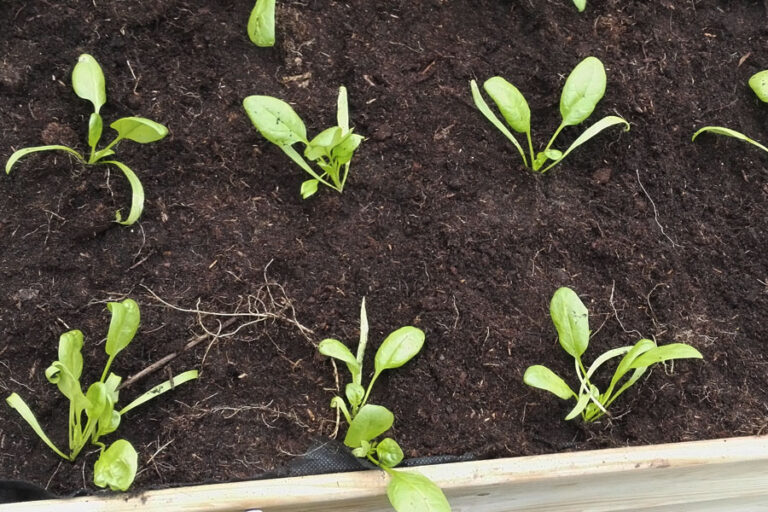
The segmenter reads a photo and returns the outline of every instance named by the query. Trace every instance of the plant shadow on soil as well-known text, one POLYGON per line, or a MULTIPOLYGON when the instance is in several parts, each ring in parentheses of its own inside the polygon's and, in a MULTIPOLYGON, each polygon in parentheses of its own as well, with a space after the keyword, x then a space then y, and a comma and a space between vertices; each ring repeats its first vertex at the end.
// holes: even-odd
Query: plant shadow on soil
MULTIPOLYGON (((142 463, 135 487, 250 478, 305 452, 313 438, 333 433, 336 414, 327 407, 336 384, 330 363, 316 354, 315 345, 326 336, 356 344, 360 299, 367 298, 373 348, 394 328, 412 324, 427 331, 426 347, 413 362, 383 378, 372 400, 395 411, 394 435, 408 456, 469 453, 485 458, 737 436, 763 432, 768 391, 764 339, 768 285, 766 156, 736 141, 707 136, 692 144, 689 136, 702 125, 720 124, 768 141, 768 111, 745 86, 750 75, 768 67, 768 31, 761 1, 593 1, 582 15, 565 1, 289 1, 278 4, 278 43, 271 50, 252 47, 244 33, 250 1, 152 0, 138 3, 74 0, 54 9, 45 1, 0 3, 0 139, 4 153, 45 142, 83 144, 89 106, 70 91, 70 71, 80 53, 92 53, 105 69, 108 96, 104 119, 141 114, 169 126, 172 135, 151 147, 121 143, 120 155, 144 183, 147 201, 141 222, 127 229, 110 223, 115 210, 128 203, 128 191, 121 177, 50 154, 28 157, 0 181, 0 277, 0 393, 20 392, 58 445, 64 442, 63 402, 43 372, 55 358, 58 335, 72 327, 85 332, 86 383, 98 377, 108 319, 103 302, 130 296, 142 305, 142 328, 112 369, 125 378, 184 346, 200 329, 196 315, 167 308, 149 293, 185 309, 238 312, 268 279, 278 309, 291 305, 307 333, 280 319, 244 328, 233 337, 206 340, 168 365, 175 373, 202 365, 201 378, 130 413, 118 432, 137 446, 142 463), (559 285, 576 289, 592 314, 593 338, 587 361, 606 349, 653 336, 659 343, 688 342, 706 358, 657 368, 614 404, 614 418, 591 425, 563 421, 569 405, 521 383, 526 366, 543 363, 570 379, 571 365, 558 346, 548 314, 549 298, 559 285), (501 74, 529 98, 536 141, 557 126, 559 93, 567 73, 587 54, 599 57, 607 68, 608 88, 592 119, 617 112, 632 123, 632 131, 606 130, 543 177, 524 171, 514 150, 473 107, 468 82, 501 74), (357 152, 344 195, 325 189, 306 202, 298 197, 303 173, 249 125, 240 101, 249 94, 270 94, 291 102, 313 135, 333 122, 338 85, 349 89, 351 125, 368 138, 357 152)), ((63 463, 43 445, 14 411, 0 407, 0 464, 4 478, 29 480, 61 494, 88 487, 96 453, 85 453, 76 464, 63 463)), ((123 404, 165 377, 162 371, 123 390, 123 404)), ((566 129, 562 140, 573 140, 581 128, 566 129)), ((214 332, 218 321, 208 315, 202 322, 214 332)))

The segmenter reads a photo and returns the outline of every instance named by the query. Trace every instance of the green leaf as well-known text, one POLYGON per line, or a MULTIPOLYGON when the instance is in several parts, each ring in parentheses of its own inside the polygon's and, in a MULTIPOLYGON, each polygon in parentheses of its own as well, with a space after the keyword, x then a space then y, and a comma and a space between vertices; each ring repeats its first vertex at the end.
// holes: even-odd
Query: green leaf
POLYGON ((124 415, 131 410, 164 393, 173 389, 178 386, 191 380, 197 379, 199 374, 198 370, 188 370, 152 388, 138 397, 125 407, 119 411, 119 415, 124 415))
POLYGON ((768 70, 764 70, 755 74, 750 78, 748 83, 750 87, 755 93, 761 101, 768 103, 768 70))
POLYGON ((632 368, 631 365, 635 359, 644 353, 656 347, 656 343, 654 341, 647 339, 641 339, 630 348, 621 360, 615 371, 607 393, 609 394, 622 377, 632 368))
POLYGON ((675 359, 685 359, 689 358, 702 359, 702 354, 696 349, 684 343, 674 343, 651 349, 635 359, 631 364, 629 368, 639 368, 651 366, 653 364, 675 359))
POLYGON ((344 442, 345 445, 352 448, 356 448, 364 441, 370 441, 374 439, 391 428, 394 421, 394 415, 387 408, 378 405, 366 404, 360 410, 350 424, 344 442))
POLYGON ((568 421, 577 417, 587 406, 590 403, 591 395, 589 392, 584 392, 579 395, 577 403, 574 407, 564 419, 568 421))
POLYGON ((305 180, 302 184, 300 192, 303 199, 307 199, 316 193, 318 189, 319 181, 316 179, 305 180))
POLYGON ((339 165, 345 164, 350 162, 356 150, 364 139, 363 136, 349 132, 346 136, 341 139, 338 144, 335 145, 331 151, 331 158, 339 165))
POLYGON ((116 120, 109 126, 118 132, 118 139, 125 139, 144 144, 154 142, 163 139, 168 133, 168 129, 163 125, 148 119, 140 117, 127 117, 116 120))
POLYGON ((365 389, 359 384, 353 382, 349 383, 345 386, 345 394, 349 403, 354 407, 352 408, 357 408, 362 402, 364 398, 365 393, 365 389))
POLYGON ((331 148, 337 144, 342 138, 342 129, 336 126, 324 130, 317 135, 310 141, 305 149, 304 154, 305 157, 311 160, 316 160, 322 157, 330 157, 331 148))
POLYGON ((625 124, 625 131, 630 131, 630 124, 625 120, 618 116, 607 116, 592 125, 580 135, 560 157, 556 161, 545 168, 542 172, 543 173, 547 171, 552 167, 561 161, 572 151, 579 146, 583 144, 604 130, 618 124, 625 124))
POLYGON ((371 443, 367 441, 363 441, 360 446, 352 450, 352 454, 356 457, 361 458, 367 458, 372 452, 371 443))
POLYGON ((403 460, 404 456, 403 452, 398 443, 393 438, 384 438, 376 447, 377 456, 382 466, 390 468, 397 466, 403 460))
POLYGON ((290 105, 280 99, 268 96, 254 96, 245 97, 243 104, 245 110, 252 123, 267 140, 279 146, 288 146, 297 142, 308 143, 306 136, 306 129, 303 122, 290 105))
POLYGON ((6 173, 10 174, 12 168, 19 159, 31 153, 37 152, 58 150, 67 152, 73 156, 82 163, 86 163, 84 158, 76 151, 68 147, 60 145, 48 145, 44 146, 41 146, 25 148, 15 151, 11 156, 7 162, 5 168, 6 173))
POLYGON ((351 352, 348 347, 338 340, 334 339, 324 339, 318 346, 318 351, 323 355, 337 359, 345 363, 352 376, 354 382, 358 382, 361 370, 358 362, 355 357, 351 352))
POLYGON ((257 0, 248 20, 247 31, 249 38, 254 44, 260 47, 272 47, 275 43, 275 0, 257 0))
POLYGON ((70 458, 57 448, 44 432, 38 422, 35 416, 20 396, 15 393, 13 393, 5 399, 9 406, 17 411, 44 443, 57 454, 66 460, 70 460, 70 458))
POLYGON ((337 124, 342 130, 342 134, 345 135, 349 130, 349 116, 348 111, 347 90, 344 86, 340 86, 337 101, 337 124))
POLYGON ((547 159, 553 160, 557 160, 562 159, 563 155, 562 151, 555 149, 549 149, 543 152, 547 159))
POLYGON ((398 512, 450 512, 450 504, 441 489, 426 477, 418 473, 408 473, 391 469, 387 471, 390 476, 390 481, 387 488, 387 495, 394 509, 398 512))
POLYGON ((426 336, 422 330, 411 326, 406 326, 400 328, 393 332, 383 341, 376 354, 375 359, 375 372, 379 373, 384 370, 397 368, 402 366, 418 354, 422 347, 426 336))
POLYGON ((81 98, 90 101, 93 105, 95 111, 97 114, 106 101, 105 82, 104 75, 100 66, 96 60, 89 54, 82 54, 79 57, 72 74, 72 83, 75 93, 81 98))
POLYGON ((576 395, 563 379, 546 367, 541 365, 534 365, 527 368, 523 378, 524 383, 530 386, 548 391, 565 400, 572 398, 576 398, 576 395))
POLYGON ((122 438, 113 443, 110 447, 103 451, 94 466, 94 484, 103 488, 108 486, 112 491, 126 491, 134 481, 137 470, 138 462, 138 454, 130 443, 122 438))
POLYGON ((502 77, 497 76, 486 80, 483 86, 487 93, 495 103, 504 118, 511 128, 519 133, 530 133, 530 110, 526 100, 517 88, 502 77))
POLYGON ((111 314, 111 318, 105 347, 105 351, 112 359, 131 342, 135 335, 140 322, 140 312, 138 304, 133 299, 126 299, 120 302, 108 302, 107 307, 111 314))
POLYGON ((588 311, 574 291, 566 287, 561 287, 555 293, 550 304, 550 314, 559 336, 560 345, 569 354, 577 360, 586 351, 589 341, 589 334, 588 311))
POLYGON ((583 12, 585 10, 586 4, 586 0, 573 0, 574 5, 576 6, 579 12, 583 12))
POLYGON ((330 408, 338 408, 344 415, 348 423, 352 423, 352 419, 344 401, 341 397, 335 396, 330 403, 330 408))
POLYGON ((474 79, 470 83, 473 99, 475 104, 482 114, 505 136, 511 141, 520 154, 523 160, 524 166, 528 168, 528 163, 523 148, 511 132, 509 131, 488 106, 481 94, 474 79))
POLYGON ((103 122, 102 118, 99 113, 93 112, 95 113, 91 113, 89 120, 88 133, 88 143, 90 147, 95 149, 101 137, 103 129, 103 122))
POLYGON ((564 126, 578 125, 590 116, 597 104, 604 95, 606 87, 606 75, 603 65, 600 60, 594 57, 588 57, 577 65, 566 80, 560 100, 560 110, 564 126))
POLYGON ((72 330, 62 334, 59 339, 58 352, 58 359, 68 370, 74 378, 79 380, 82 372, 83 364, 83 359, 81 351, 83 346, 83 335, 81 331, 77 330, 72 330))
POLYGON ((100 164, 114 165, 120 169, 129 182, 132 194, 131 203, 128 217, 123 221, 119 209, 116 213, 115 221, 120 224, 125 225, 131 225, 135 223, 142 214, 145 195, 140 181, 134 172, 126 165, 117 161, 101 161, 100 164))
POLYGON ((764 151, 768 152, 768 148, 745 135, 732 129, 718 126, 707 126, 699 130, 693 135, 692 140, 693 142, 702 133, 712 133, 726 136, 738 139, 754 145, 758 147, 764 151))

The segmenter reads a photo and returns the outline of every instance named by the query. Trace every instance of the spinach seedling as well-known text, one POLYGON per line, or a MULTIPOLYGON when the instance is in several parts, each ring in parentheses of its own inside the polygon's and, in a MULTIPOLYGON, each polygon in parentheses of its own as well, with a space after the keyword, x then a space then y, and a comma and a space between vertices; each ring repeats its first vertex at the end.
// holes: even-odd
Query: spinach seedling
POLYGON ((475 80, 470 81, 471 90, 475 104, 482 114, 504 135, 511 141, 522 157, 524 166, 536 172, 544 173, 559 163, 572 151, 605 129, 618 124, 625 124, 625 132, 630 129, 629 123, 619 116, 607 116, 591 126, 576 139, 565 152, 552 148, 554 141, 565 127, 578 125, 588 118, 604 95, 606 87, 606 75, 602 62, 595 57, 587 57, 575 67, 566 80, 560 99, 560 110, 562 121, 543 150, 534 155, 530 126, 530 109, 522 93, 513 85, 501 77, 497 76, 486 80, 482 87, 495 103, 508 125, 517 133, 524 133, 527 138, 530 157, 530 165, 522 146, 485 102, 475 80))
POLYGON ((79 380, 83 369, 83 333, 78 330, 71 330, 61 335, 58 348, 58 359, 45 372, 47 380, 58 387, 59 391, 69 400, 69 412, 60 414, 68 418, 68 433, 69 453, 62 452, 44 432, 31 410, 18 394, 12 393, 6 400, 9 406, 16 410, 48 447, 64 459, 74 461, 85 445, 89 442, 100 447, 100 456, 94 466, 94 483, 98 486, 125 491, 133 482, 137 467, 137 453, 127 440, 117 440, 108 448, 99 440, 101 436, 114 432, 120 424, 123 415, 138 406, 183 383, 197 378, 198 370, 186 371, 152 388, 121 409, 117 409, 118 389, 122 378, 109 371, 115 356, 132 341, 140 322, 140 311, 137 303, 129 298, 119 302, 109 302, 107 306, 112 315, 106 340, 105 349, 108 359, 99 381, 92 383, 84 394, 79 380))
POLYGON ((583 12, 585 10, 586 4, 586 0, 573 0, 574 5, 576 6, 579 12, 583 12))
POLYGON ((367 387, 363 387, 363 361, 368 339, 368 325, 365 302, 363 298, 360 317, 360 336, 356 357, 341 341, 334 339, 324 339, 317 348, 321 354, 344 362, 353 380, 345 386, 345 394, 349 407, 341 396, 334 396, 330 406, 342 412, 349 426, 343 443, 351 449, 354 455, 368 460, 385 471, 390 477, 386 493, 396 512, 450 511, 450 506, 441 489, 429 479, 418 473, 408 473, 392 469, 403 460, 403 452, 395 440, 388 437, 380 441, 375 440, 390 429, 394 421, 394 414, 383 406, 367 403, 374 384, 383 371, 401 367, 419 353, 425 340, 424 332, 412 326, 402 327, 386 337, 376 353, 374 361, 374 373, 367 387))
POLYGON ((129 140, 143 144, 157 141, 165 137, 169 131, 163 125, 142 117, 130 117, 120 118, 109 126, 118 132, 116 138, 102 149, 96 149, 102 136, 103 124, 100 109, 106 102, 105 80, 101 67, 91 55, 81 54, 72 74, 72 86, 77 96, 92 103, 94 111, 90 116, 88 127, 88 143, 91 149, 88 158, 71 148, 61 145, 51 145, 23 148, 13 153, 6 164, 5 170, 8 175, 17 161, 30 153, 45 151, 64 151, 75 157, 81 164, 102 164, 115 166, 125 175, 131 187, 132 199, 128 217, 123 221, 120 211, 116 211, 116 222, 125 225, 130 225, 136 222, 143 210, 144 196, 143 188, 136 174, 126 164, 110 158, 115 153, 113 149, 121 140, 129 140))
POLYGON ((650 339, 642 339, 633 345, 609 350, 597 358, 587 370, 580 358, 587 349, 590 334, 587 309, 573 290, 563 287, 556 291, 550 303, 550 314, 557 331, 561 347, 574 359, 576 376, 580 383, 578 393, 573 391, 565 381, 548 368, 540 365, 531 366, 526 370, 523 379, 527 385, 546 390, 565 400, 573 398, 577 403, 565 419, 569 421, 580 414, 584 422, 594 421, 608 413, 607 409, 621 394, 635 383, 651 365, 669 360, 691 358, 702 358, 700 352, 687 344, 677 343, 660 346, 650 339), (606 391, 601 393, 591 380, 594 374, 605 362, 623 355, 606 391), (625 376, 629 376, 627 380, 617 388, 625 376))
POLYGON ((260 47, 272 47, 275 43, 275 0, 257 0, 248 20, 247 31, 251 42, 260 47))
POLYGON ((252 123, 265 138, 282 149, 290 158, 312 177, 301 184, 301 195, 305 199, 316 193, 319 185, 321 183, 341 193, 345 185, 352 157, 364 137, 354 133, 349 127, 349 120, 346 87, 340 86, 337 104, 337 125, 322 131, 310 141, 307 138, 306 127, 292 107, 280 99, 268 96, 250 96, 244 99, 243 106, 252 123), (299 141, 305 145, 304 156, 315 163, 323 172, 318 174, 292 146, 299 141))
MULTIPOLYGON (((709 126, 699 129, 692 137, 693 142, 702 133, 711 133, 735 138, 751 144, 767 152, 768 152, 768 147, 765 146, 742 133, 725 127, 717 126, 709 126)), ((757 96, 763 102, 768 103, 768 69, 754 74, 750 79, 748 83, 750 87, 757 96)))

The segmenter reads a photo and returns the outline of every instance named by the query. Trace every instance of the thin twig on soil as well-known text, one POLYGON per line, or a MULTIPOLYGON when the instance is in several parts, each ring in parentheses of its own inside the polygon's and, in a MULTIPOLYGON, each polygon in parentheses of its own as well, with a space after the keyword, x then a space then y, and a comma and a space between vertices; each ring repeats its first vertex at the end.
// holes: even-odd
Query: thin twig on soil
POLYGON ((661 233, 672 243, 673 247, 683 247, 677 243, 668 236, 665 231, 659 220, 658 210, 655 203, 652 198, 643 185, 640 179, 639 170, 636 169, 636 174, 638 183, 641 189, 644 193, 650 202, 652 206, 654 213, 654 219, 656 223, 660 229, 661 233))

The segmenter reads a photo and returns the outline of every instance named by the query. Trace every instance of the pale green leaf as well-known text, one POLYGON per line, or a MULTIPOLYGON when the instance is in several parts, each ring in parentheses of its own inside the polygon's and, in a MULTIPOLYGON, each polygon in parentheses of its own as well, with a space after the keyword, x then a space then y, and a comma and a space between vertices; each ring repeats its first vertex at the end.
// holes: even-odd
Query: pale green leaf
POLYGON ((376 447, 377 457, 382 466, 390 468, 397 466, 403 460, 404 456, 403 452, 398 443, 393 438, 384 438, 376 447))
POLYGON ((473 99, 475 104, 482 114, 505 136, 511 141, 520 154, 523 160, 524 166, 528 167, 528 163, 523 148, 514 136, 498 118, 488 106, 481 94, 474 79, 470 83, 473 99))
POLYGON ((384 370, 397 368, 402 366, 419 353, 423 345, 425 338, 424 332, 420 329, 410 326, 405 326, 393 332, 383 341, 376 354, 375 359, 375 372, 379 373, 384 370))
POLYGON ((349 383, 345 386, 345 394, 349 402, 352 406, 356 408, 361 404, 364 398, 365 393, 365 389, 359 384, 353 382, 349 383))
POLYGON ((545 168, 542 173, 547 171, 552 167, 561 161, 571 152, 576 148, 589 140, 604 130, 615 125, 621 124, 625 125, 625 131, 630 131, 630 126, 628 122, 619 116, 607 116, 592 125, 580 135, 560 157, 560 158, 545 168))
POLYGON ((319 181, 316 179, 311 179, 303 182, 301 186, 300 193, 303 199, 307 199, 316 193, 318 189, 319 181))
POLYGON ((349 119, 347 95, 347 90, 344 86, 340 86, 337 101, 337 124, 342 130, 342 134, 346 134, 349 130, 349 119))
POLYGON ((125 220, 122 220, 122 216, 119 210, 116 213, 116 222, 125 225, 131 225, 136 222, 142 214, 145 195, 140 181, 134 172, 126 165, 117 161, 102 161, 99 163, 113 165, 119 168, 127 179, 131 187, 131 204, 128 216, 125 220))
POLYGON ((125 139, 144 144, 153 142, 163 139, 168 133, 168 129, 163 125, 148 119, 140 117, 127 117, 116 120, 109 126, 118 132, 118 139, 125 139))
POLYGON ((394 415, 387 408, 378 405, 366 404, 360 410, 350 424, 344 442, 346 446, 353 448, 359 447, 362 441, 371 441, 391 428, 394 421, 394 415))
POLYGON ((9 174, 17 161, 28 154, 36 152, 49 151, 65 151, 73 156, 82 163, 85 163, 85 159, 76 151, 66 146, 58 145, 48 145, 44 146, 30 147, 18 150, 13 153, 7 162, 5 168, 6 173, 9 174))
POLYGON ((107 307, 111 314, 111 318, 105 348, 105 352, 112 358, 125 348, 134 338, 140 322, 140 312, 138 304, 133 299, 126 299, 120 302, 108 302, 107 307))
POLYGON ((57 454, 66 460, 70 460, 70 458, 57 448, 44 432, 38 422, 35 416, 20 396, 15 393, 13 393, 5 399, 9 406, 17 411, 44 443, 57 454))
POLYGON ((565 418, 565 420, 570 420, 576 418, 587 406, 590 402, 591 396, 589 392, 584 392, 578 396, 577 404, 574 407, 565 418))
POLYGON ((134 481, 138 465, 138 454, 130 443, 123 439, 119 439, 101 453, 99 458, 94 465, 94 484, 103 488, 108 486, 112 491, 126 491, 134 481))
POLYGON ((583 12, 585 10, 586 4, 586 0, 573 0, 574 5, 576 6, 579 12, 583 12))
POLYGON ((119 411, 120 415, 124 415, 131 410, 164 393, 171 390, 180 385, 194 379, 198 378, 199 373, 198 370, 188 370, 152 388, 138 397, 125 407, 119 411))
POLYGON ((105 80, 104 75, 100 66, 96 60, 89 54, 82 54, 79 57, 72 74, 72 83, 75 93, 81 98, 90 101, 93 105, 95 111, 97 114, 106 101, 105 80))
POLYGON ((615 386, 632 367, 631 366, 632 362, 638 357, 644 353, 656 347, 656 343, 652 340, 648 339, 641 339, 627 351, 626 355, 623 357, 615 371, 609 387, 607 393, 609 396, 615 386))
POLYGON ((390 481, 387 488, 387 496, 396 512, 451 512, 450 504, 441 489, 426 477, 418 473, 408 473, 391 469, 387 471, 390 476, 390 481))
POLYGON ((682 343, 673 343, 651 349, 635 359, 629 366, 631 368, 639 368, 651 366, 653 364, 676 359, 686 359, 690 358, 701 359, 703 358, 702 354, 696 349, 689 345, 682 343))
POLYGON ((83 335, 81 331, 77 330, 72 330, 62 334, 59 339, 58 352, 58 359, 68 370, 74 379, 79 380, 82 372, 83 364, 83 359, 81 351, 83 346, 83 335))
POLYGON ((318 346, 318 351, 323 355, 337 359, 345 363, 351 374, 354 381, 356 376, 360 373, 359 363, 348 347, 338 340, 334 339, 324 339, 318 346))
POLYGON ((759 72, 755 74, 750 78, 748 83, 750 87, 755 93, 761 101, 768 103, 768 70, 764 70, 759 72))
POLYGON ((97 113, 95 112, 90 114, 88 129, 88 143, 91 148, 95 148, 97 145, 101 137, 103 129, 103 122, 102 117, 97 113))
POLYGON ((589 334, 588 311, 574 291, 566 287, 562 287, 555 292, 550 304, 550 314, 559 336, 560 345, 569 354, 577 360, 586 351, 589 341, 589 334))
POLYGON ((702 133, 712 133, 726 136, 738 139, 749 143, 767 152, 768 152, 768 147, 763 145, 743 134, 737 131, 728 128, 717 126, 707 126, 699 130, 693 135, 692 140, 693 142, 702 133))
POLYGON ((603 65, 600 60, 594 57, 587 57, 576 66, 566 80, 560 100, 560 110, 564 126, 576 125, 582 122, 592 114, 597 104, 604 95, 606 87, 606 75, 603 65))
POLYGON ((345 164, 351 161, 355 151, 364 139, 364 137, 360 135, 349 132, 331 149, 331 157, 337 165, 345 164))
POLYGON ((517 88, 502 77, 497 76, 486 80, 483 87, 488 94, 495 103, 505 120, 512 129, 519 133, 530 133, 530 110, 526 100, 517 88))
POLYGON ((260 47, 270 47, 275 45, 275 0, 257 0, 248 20, 247 31, 249 38, 254 44, 260 47))
POLYGON ((527 368, 523 378, 524 383, 530 386, 548 391, 565 400, 572 398, 576 398, 576 395, 563 379, 546 367, 541 365, 534 365, 527 368))
POLYGON ((342 138, 342 129, 337 126, 323 130, 310 141, 305 149, 304 154, 305 157, 311 160, 316 160, 322 157, 329 157, 332 147, 338 143, 342 138))
POLYGON ((243 106, 248 116, 255 127, 269 141, 279 146, 285 146, 300 142, 308 143, 305 126, 301 119, 291 106, 278 98, 254 95, 244 99, 243 106))

